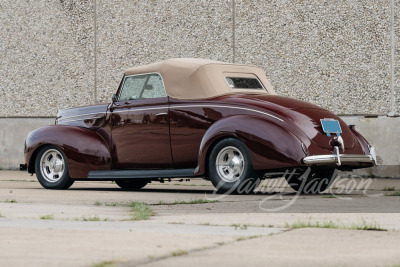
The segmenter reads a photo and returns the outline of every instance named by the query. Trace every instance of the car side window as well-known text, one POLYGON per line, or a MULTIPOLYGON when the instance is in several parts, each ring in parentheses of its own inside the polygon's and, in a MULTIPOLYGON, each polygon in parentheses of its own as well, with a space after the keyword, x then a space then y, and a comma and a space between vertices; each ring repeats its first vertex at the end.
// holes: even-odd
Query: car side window
POLYGON ((166 97, 165 89, 163 83, 162 79, 160 75, 155 73, 150 74, 138 75, 124 77, 125 78, 122 89, 119 97, 119 101, 142 99, 155 98, 162 97, 166 97))

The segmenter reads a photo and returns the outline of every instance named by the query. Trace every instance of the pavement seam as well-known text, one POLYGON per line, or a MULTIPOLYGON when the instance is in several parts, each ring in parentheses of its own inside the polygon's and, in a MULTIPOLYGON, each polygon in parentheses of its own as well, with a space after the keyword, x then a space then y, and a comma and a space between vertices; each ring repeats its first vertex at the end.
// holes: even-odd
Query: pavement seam
POLYGON ((170 254, 152 258, 134 263, 133 261, 129 261, 121 263, 116 266, 121 267, 144 266, 148 264, 157 262, 171 258, 174 258, 184 256, 189 256, 190 254, 202 251, 212 250, 226 245, 230 245, 235 243, 236 242, 244 242, 250 240, 252 240, 258 238, 266 237, 274 235, 282 234, 292 230, 294 229, 286 229, 276 233, 271 233, 267 235, 245 236, 238 237, 231 241, 223 242, 219 242, 214 245, 210 246, 206 246, 201 248, 196 248, 189 250, 181 252, 185 252, 180 255, 170 255, 175 252, 174 251, 170 252, 170 254))

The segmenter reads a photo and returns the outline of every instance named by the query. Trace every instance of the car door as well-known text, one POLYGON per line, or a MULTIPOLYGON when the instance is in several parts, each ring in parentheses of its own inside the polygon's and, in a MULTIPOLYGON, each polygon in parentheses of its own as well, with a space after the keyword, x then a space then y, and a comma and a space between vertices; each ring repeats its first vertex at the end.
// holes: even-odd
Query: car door
POLYGON ((173 162, 171 152, 169 130, 168 105, 168 100, 161 76, 156 73, 126 76, 123 81, 117 97, 117 101, 114 101, 110 110, 111 114, 111 129, 114 146, 114 168, 123 169, 173 168, 173 162))

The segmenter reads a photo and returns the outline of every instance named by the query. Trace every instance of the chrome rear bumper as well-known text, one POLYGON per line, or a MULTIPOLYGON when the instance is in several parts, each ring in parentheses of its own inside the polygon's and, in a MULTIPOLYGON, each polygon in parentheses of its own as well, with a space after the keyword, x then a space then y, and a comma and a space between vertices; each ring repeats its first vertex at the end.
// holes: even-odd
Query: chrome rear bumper
POLYGON ((373 147, 370 148, 370 155, 356 154, 337 154, 323 155, 309 156, 304 158, 303 161, 306 165, 321 165, 336 164, 339 166, 345 163, 371 163, 375 165, 383 163, 382 162, 381 158, 376 156, 375 151, 373 147))

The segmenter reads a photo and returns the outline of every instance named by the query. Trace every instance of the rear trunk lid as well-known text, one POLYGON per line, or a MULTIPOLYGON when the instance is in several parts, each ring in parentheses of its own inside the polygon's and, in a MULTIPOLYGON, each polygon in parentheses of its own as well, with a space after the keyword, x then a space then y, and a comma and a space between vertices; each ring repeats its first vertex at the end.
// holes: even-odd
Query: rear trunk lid
POLYGON ((330 148, 332 147, 330 143, 332 137, 337 134, 332 134, 329 138, 323 130, 321 122, 321 119, 333 119, 339 121, 340 126, 342 131, 341 136, 343 139, 345 148, 353 148, 355 140, 353 134, 350 129, 343 120, 331 112, 321 108, 320 109, 306 108, 293 108, 289 114, 288 113, 288 118, 304 133, 315 143, 319 146, 325 148, 330 148))
POLYGON ((231 95, 226 98, 229 102, 237 104, 243 104, 250 105, 257 108, 263 109, 283 119, 284 121, 283 126, 289 128, 295 126, 300 130, 314 143, 323 148, 331 148, 330 142, 332 138, 327 136, 324 132, 321 123, 320 119, 331 119, 338 120, 342 131, 341 135, 343 139, 345 148, 353 148, 355 141, 354 136, 350 129, 345 122, 336 115, 331 112, 316 105, 303 101, 281 96, 273 95, 231 95))

